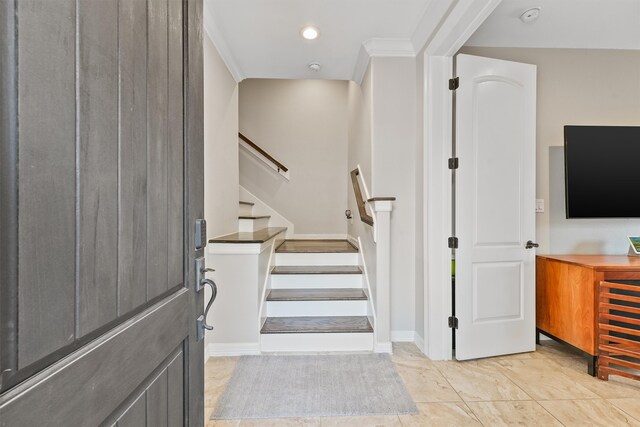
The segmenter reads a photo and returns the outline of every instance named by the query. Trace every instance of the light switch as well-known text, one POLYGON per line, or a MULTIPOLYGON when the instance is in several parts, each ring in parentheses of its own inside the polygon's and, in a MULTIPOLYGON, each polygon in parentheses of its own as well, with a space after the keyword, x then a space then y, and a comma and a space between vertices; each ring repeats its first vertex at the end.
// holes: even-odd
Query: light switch
POLYGON ((545 211, 544 200, 545 199, 536 199, 536 213, 542 213, 545 211))

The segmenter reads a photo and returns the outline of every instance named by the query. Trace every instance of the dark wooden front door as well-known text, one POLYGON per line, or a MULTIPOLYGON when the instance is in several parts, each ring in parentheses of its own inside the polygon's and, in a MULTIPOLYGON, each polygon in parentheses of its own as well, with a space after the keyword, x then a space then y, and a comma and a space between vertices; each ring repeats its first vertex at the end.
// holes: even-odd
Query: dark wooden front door
POLYGON ((203 216, 202 0, 0 0, 0 357, 0 426, 64 425, 201 426, 203 422, 203 342, 197 340, 196 319, 203 312, 203 293, 194 292, 194 258, 204 255, 194 242, 194 222, 203 216))

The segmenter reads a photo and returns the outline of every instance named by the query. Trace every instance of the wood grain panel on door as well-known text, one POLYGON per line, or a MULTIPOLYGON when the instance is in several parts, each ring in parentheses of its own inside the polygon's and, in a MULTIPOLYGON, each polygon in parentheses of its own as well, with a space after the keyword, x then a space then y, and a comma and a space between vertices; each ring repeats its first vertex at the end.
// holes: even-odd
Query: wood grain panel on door
POLYGON ((196 337, 195 319, 204 311, 204 292, 195 293, 192 270, 195 256, 205 256, 202 249, 195 251, 191 224, 203 215, 202 0, 13 0, 0 3, 0 160, 0 229, 10 229, 0 240, 2 278, 0 324, 0 426, 78 425, 161 426, 203 426, 204 342, 196 337))
POLYGON ((167 5, 166 0, 148 0, 148 66, 149 72, 147 78, 147 160, 148 182, 147 217, 147 298, 153 298, 168 289, 167 270, 167 170, 168 92, 167 5))
POLYGON ((121 0, 119 6, 119 20, 118 25, 119 37, 120 115, 119 138, 119 219, 118 242, 118 315, 125 314, 146 301, 146 266, 147 250, 146 243, 147 231, 146 202, 147 184, 147 138, 146 134, 147 98, 146 86, 147 70, 147 17, 146 2, 134 0, 121 0))
MULTIPOLYGON (((103 424, 112 425, 143 391, 149 388, 155 380, 172 362, 179 363, 178 354, 183 352, 185 341, 193 324, 189 307, 193 296, 187 289, 181 289, 158 304, 123 324, 69 356, 65 363, 52 366, 26 382, 26 386, 19 390, 10 390, 0 398, 0 426, 20 425, 25 426, 97 426, 103 424), (5 420, 20 420, 20 424, 6 424, 5 420)), ((163 406, 164 412, 176 407, 174 401, 170 406, 166 400, 163 406)), ((183 392, 171 390, 166 396, 176 396, 183 392)), ((183 390, 184 384, 180 381, 171 385, 183 390)))
POLYGON ((156 378, 146 391, 146 395, 147 425, 149 426, 162 427, 167 427, 167 406, 168 396, 167 371, 163 370, 160 375, 156 378))
POLYGON ((117 250, 118 150, 118 0, 103 0, 95 2, 78 2, 78 35, 79 51, 78 88, 79 92, 78 119, 79 138, 77 152, 78 176, 78 240, 77 245, 78 293, 77 336, 80 337, 109 322, 117 317, 117 250))
POLYGON ((184 283, 184 100, 184 5, 181 0, 56 0, 52 1, 26 0, 17 3, 16 23, 19 30, 18 55, 18 179, 19 221, 18 320, 17 348, 18 369, 29 368, 33 373, 114 326, 118 320, 134 314, 142 306, 184 283))
POLYGON ((102 425, 110 425, 120 427, 137 427, 141 426, 154 427, 175 427, 183 425, 184 419, 184 391, 183 386, 184 354, 182 349, 176 354, 172 354, 166 363, 162 364, 141 387, 142 391, 138 390, 127 400, 125 405, 105 420, 102 425), (112 422, 113 418, 117 418, 117 422, 112 422), (128 403, 135 398, 132 404, 128 403))
POLYGON ((18 46, 19 146, 19 277, 18 286, 19 298, 18 339, 19 369, 72 342, 75 337, 75 205, 76 189, 75 52, 75 0, 61 0, 49 2, 38 0, 17 2, 17 24, 20 34, 18 46))
POLYGON ((183 263, 182 256, 184 243, 183 238, 184 229, 183 214, 184 185, 183 178, 184 149, 183 140, 184 136, 183 113, 183 39, 182 35, 183 5, 180 0, 169 0, 168 21, 169 40, 168 55, 169 72, 168 77, 169 98, 168 111, 168 186, 167 190, 168 198, 167 214, 168 228, 168 287, 170 288, 183 283, 183 263))

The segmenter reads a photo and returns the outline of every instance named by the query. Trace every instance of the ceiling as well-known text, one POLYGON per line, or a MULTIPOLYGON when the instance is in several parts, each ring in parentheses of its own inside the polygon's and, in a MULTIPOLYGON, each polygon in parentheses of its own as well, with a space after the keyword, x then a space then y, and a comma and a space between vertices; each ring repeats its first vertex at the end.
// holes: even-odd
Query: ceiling
MULTIPOLYGON (((332 79, 360 81, 370 56, 413 56, 440 28, 440 17, 450 12, 455 16, 457 7, 470 8, 477 3, 478 9, 475 22, 482 22, 483 16, 494 10, 465 44, 472 46, 561 48, 625 49, 640 50, 640 0, 504 0, 495 7, 499 0, 350 0, 204 0, 204 26, 237 82, 245 78, 332 79), (540 17, 532 23, 524 23, 518 18, 525 10, 536 6, 541 7, 540 17), (320 37, 312 41, 303 39, 299 33, 304 25, 313 25, 320 29, 320 37), (317 72, 309 70, 308 65, 314 62, 321 64, 321 70, 317 72)), ((461 44, 466 37, 458 33, 461 44)))
POLYGON ((385 39, 377 46, 396 52, 395 56, 414 55, 411 39, 431 0, 204 0, 204 13, 205 29, 213 40, 236 80, 247 78, 278 78, 301 79, 315 78, 348 80, 353 78, 359 55, 364 42, 371 41, 367 46, 371 49, 377 39, 385 39), (299 33, 304 25, 313 25, 320 29, 320 37, 312 41, 304 40, 299 33), (319 72, 311 72, 307 67, 310 62, 318 62, 322 67, 319 72))
POLYGON ((640 50, 640 0, 503 0, 466 43, 470 46, 557 48, 629 49, 640 50), (518 18, 527 8, 541 6, 541 13, 537 20, 530 23, 524 23, 518 18))

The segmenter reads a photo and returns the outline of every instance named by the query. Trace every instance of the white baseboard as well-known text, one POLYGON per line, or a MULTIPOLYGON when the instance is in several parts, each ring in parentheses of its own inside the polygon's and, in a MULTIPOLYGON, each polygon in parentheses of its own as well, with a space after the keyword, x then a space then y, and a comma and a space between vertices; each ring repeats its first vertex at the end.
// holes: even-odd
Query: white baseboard
POLYGON ((415 342, 416 340, 416 335, 415 331, 407 331, 398 330, 394 331, 390 332, 391 341, 394 342, 415 342))
POLYGON ((421 352, 425 353, 424 342, 424 340, 422 336, 420 336, 416 331, 415 336, 415 344, 419 349, 421 352))
POLYGON ((261 354, 259 343, 211 343, 206 346, 205 356, 205 360, 211 357, 231 356, 252 355, 257 355, 261 354))

